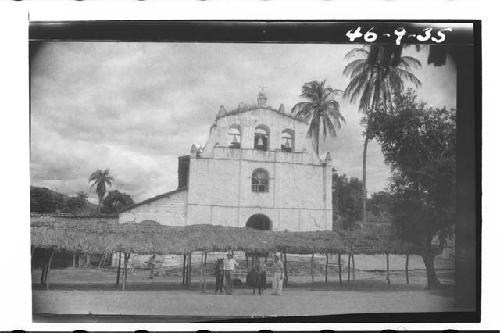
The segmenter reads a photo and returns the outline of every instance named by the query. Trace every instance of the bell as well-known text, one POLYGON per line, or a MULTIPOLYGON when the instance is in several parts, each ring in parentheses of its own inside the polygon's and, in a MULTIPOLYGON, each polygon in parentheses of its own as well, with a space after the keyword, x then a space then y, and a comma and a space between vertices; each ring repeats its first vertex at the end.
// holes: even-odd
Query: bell
POLYGON ((286 142, 284 146, 286 147, 284 148, 291 149, 291 146, 288 138, 286 138, 286 142))
POLYGON ((236 135, 233 135, 233 142, 232 140, 231 144, 238 144, 238 139, 237 141, 236 135))
POLYGON ((257 145, 260 146, 264 146, 264 144, 262 136, 259 136, 258 138, 257 145))

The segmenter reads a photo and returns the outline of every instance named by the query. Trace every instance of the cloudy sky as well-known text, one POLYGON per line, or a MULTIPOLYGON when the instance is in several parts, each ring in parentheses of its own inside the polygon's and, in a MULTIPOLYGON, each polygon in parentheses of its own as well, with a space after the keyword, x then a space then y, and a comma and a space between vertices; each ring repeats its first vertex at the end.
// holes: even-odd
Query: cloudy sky
MULTIPOLYGON (((344 89, 348 79, 342 76, 342 70, 346 63, 343 56, 354 46, 348 45, 302 44, 140 43, 108 42, 50 42, 42 45, 31 62, 31 184, 50 188, 72 196, 79 191, 89 192, 88 176, 95 170, 109 168, 115 180, 112 188, 129 193, 137 201, 175 189, 177 184, 177 156, 188 154, 191 144, 204 144, 208 137, 208 131, 221 104, 230 109, 240 102, 255 103, 259 87, 264 86, 269 105, 277 107, 283 102, 287 111, 300 100, 301 85, 308 81, 325 79, 332 88, 344 89)), ((350 176, 362 177, 362 130, 356 105, 341 100, 341 113, 347 118, 337 138, 329 139, 321 148, 332 152, 335 169, 350 176)), ((454 65, 450 60, 445 67, 426 66, 427 49, 417 53, 413 48, 405 48, 404 53, 418 58, 424 64, 416 73, 424 85, 416 91, 422 99, 437 107, 455 108, 456 88, 454 65)), ((367 186, 370 193, 384 189, 388 185, 389 169, 385 164, 378 144, 371 142, 368 151, 367 186)))

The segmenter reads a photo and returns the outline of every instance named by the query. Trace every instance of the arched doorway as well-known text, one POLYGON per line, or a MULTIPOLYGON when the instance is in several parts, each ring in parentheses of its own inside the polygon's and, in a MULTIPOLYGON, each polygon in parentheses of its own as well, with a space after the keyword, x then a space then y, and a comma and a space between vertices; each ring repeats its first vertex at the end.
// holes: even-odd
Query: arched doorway
POLYGON ((272 223, 270 219, 270 218, 263 214, 256 214, 251 216, 248 220, 246 224, 246 227, 255 229, 260 230, 272 230, 272 223))

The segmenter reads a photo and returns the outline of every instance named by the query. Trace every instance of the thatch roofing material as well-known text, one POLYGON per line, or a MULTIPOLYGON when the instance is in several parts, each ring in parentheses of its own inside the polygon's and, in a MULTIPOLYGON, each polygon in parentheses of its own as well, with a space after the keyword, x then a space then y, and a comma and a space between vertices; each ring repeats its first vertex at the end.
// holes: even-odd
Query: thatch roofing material
POLYGON ((374 254, 386 253, 409 254, 418 253, 418 249, 411 247, 391 238, 390 232, 370 233, 359 231, 345 232, 326 231, 304 232, 272 231, 262 231, 246 228, 228 227, 209 225, 191 225, 184 227, 174 227, 159 225, 127 224, 112 224, 93 221, 84 223, 77 221, 48 221, 44 222, 32 221, 31 226, 31 245, 37 247, 52 247, 72 251, 92 253, 108 253, 118 251, 128 251, 140 254, 181 254, 196 251, 220 251, 237 250, 253 252, 285 251, 289 253, 305 254, 310 253, 341 253, 374 254))

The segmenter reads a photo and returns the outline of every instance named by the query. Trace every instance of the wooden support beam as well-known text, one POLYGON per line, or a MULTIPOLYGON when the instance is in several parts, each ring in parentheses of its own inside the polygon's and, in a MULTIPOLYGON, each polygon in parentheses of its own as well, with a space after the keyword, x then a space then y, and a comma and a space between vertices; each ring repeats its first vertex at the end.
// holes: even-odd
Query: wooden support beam
POLYGON ((352 266, 352 280, 355 281, 355 267, 354 254, 351 254, 352 266))
POLYGON ((390 278, 390 274, 389 259, 389 253, 387 253, 386 256, 386 278, 389 288, 391 284, 390 278))
POLYGON ((311 260, 311 271, 312 285, 311 289, 314 289, 314 253, 312 253, 311 260))
POLYGON ((348 271, 347 279, 348 285, 350 282, 350 275, 351 271, 350 267, 352 266, 350 266, 351 260, 351 255, 352 254, 348 253, 348 269, 347 267, 348 271))
POLYGON ((205 292, 206 288, 206 270, 207 254, 209 252, 205 252, 204 256, 203 269, 204 274, 203 277, 203 289, 205 292))
POLYGON ((45 280, 44 282, 47 290, 49 289, 49 285, 48 278, 51 267, 53 257, 54 253, 54 251, 55 250, 51 249, 50 254, 46 268, 46 272, 44 280, 45 280))
POLYGON ((408 270, 409 262, 409 254, 406 254, 405 272, 406 282, 408 285, 409 283, 409 274, 408 270))
POLYGON ((124 271, 122 275, 122 289, 123 291, 126 290, 126 287, 128 275, 128 262, 130 257, 130 253, 129 252, 125 252, 124 255, 124 267, 123 265, 124 271))
POLYGON ((284 284, 286 288, 288 285, 288 279, 287 262, 287 254, 288 253, 284 252, 284 284))
POLYGON ((186 285, 186 254, 183 254, 183 260, 182 277, 182 285, 186 285))
POLYGON ((122 257, 121 251, 117 253, 119 254, 118 261, 117 272, 116 277, 116 281, 115 285, 118 286, 119 286, 120 280, 121 263, 121 255, 122 257))
POLYGON ((190 252, 188 256, 188 271, 187 275, 188 279, 187 280, 187 284, 188 288, 191 288, 191 282, 192 264, 192 253, 190 252))
POLYGON ((326 254, 325 274, 325 283, 327 286, 328 282, 328 261, 329 259, 328 255, 328 251, 326 254))
POLYGON ((338 270, 339 274, 338 272, 339 278, 339 284, 342 284, 342 274, 341 257, 341 253, 338 253, 337 257, 338 259, 338 270))

